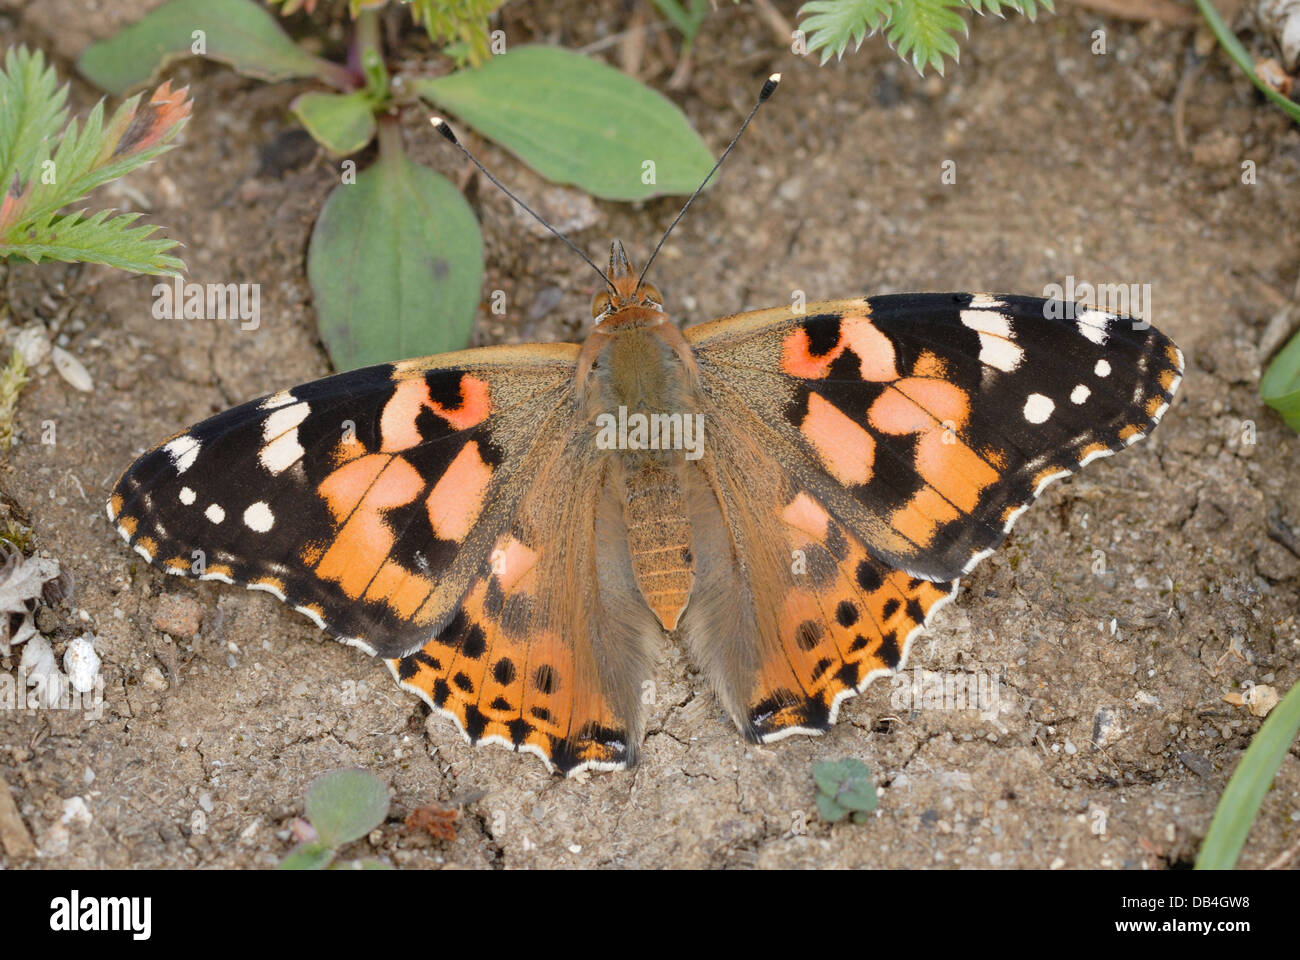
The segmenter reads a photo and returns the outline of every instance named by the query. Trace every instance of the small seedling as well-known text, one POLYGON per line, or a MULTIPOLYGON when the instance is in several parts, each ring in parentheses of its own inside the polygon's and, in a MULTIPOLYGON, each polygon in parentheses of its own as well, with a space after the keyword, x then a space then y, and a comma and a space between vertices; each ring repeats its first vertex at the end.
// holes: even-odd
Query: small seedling
POLYGON ((862 824, 867 822, 871 813, 878 808, 878 797, 869 769, 860 760, 850 758, 839 761, 814 763, 812 769, 813 777, 818 789, 816 804, 820 817, 827 822, 838 822, 851 815, 854 823, 862 824))
POLYGON ((335 860, 341 847, 365 836, 385 821, 390 806, 386 785, 373 775, 360 769, 340 769, 320 775, 309 787, 306 799, 306 821, 295 821, 295 831, 301 842, 285 857, 278 868, 284 870, 355 869, 391 869, 386 863, 370 858, 336 864, 335 860))

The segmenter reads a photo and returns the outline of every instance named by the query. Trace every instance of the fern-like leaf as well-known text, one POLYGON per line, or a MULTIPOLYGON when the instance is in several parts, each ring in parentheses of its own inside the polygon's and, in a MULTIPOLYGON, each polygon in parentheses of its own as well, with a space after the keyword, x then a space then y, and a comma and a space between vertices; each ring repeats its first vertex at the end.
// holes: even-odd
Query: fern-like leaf
POLYGON ((800 7, 799 16, 803 18, 800 27, 807 37, 807 52, 821 51, 821 63, 825 64, 832 57, 840 58, 851 42, 855 53, 867 36, 873 34, 890 18, 893 0, 812 0, 800 7))
POLYGON ((185 90, 173 92, 166 82, 145 100, 138 95, 122 104, 106 121, 102 102, 93 108, 83 125, 67 121, 66 86, 59 89, 54 69, 45 67, 42 55, 19 48, 8 52, 0 79, 0 258, 21 257, 38 262, 45 259, 101 263, 137 272, 164 274, 184 269, 180 260, 164 254, 176 242, 150 236, 157 228, 130 226, 137 216, 109 217, 108 211, 59 215, 59 210, 84 198, 90 191, 149 162, 171 146, 169 142, 186 122, 191 106, 185 90))
POLYGON ((1054 12, 1053 0, 966 0, 968 6, 974 11, 982 15, 987 13, 1002 17, 1002 8, 1008 8, 1014 12, 1025 16, 1032 21, 1037 19, 1040 8, 1045 9, 1050 12, 1054 12))
POLYGON ((813 0, 800 7, 801 27, 808 39, 808 52, 821 51, 821 63, 826 63, 832 55, 840 58, 851 42, 855 51, 867 37, 883 29, 889 44, 921 74, 928 65, 943 74, 945 57, 959 58, 957 35, 967 33, 967 25, 958 11, 968 8, 982 15, 991 14, 1001 17, 1006 9, 1035 19, 1041 9, 1053 11, 1053 0, 813 0))

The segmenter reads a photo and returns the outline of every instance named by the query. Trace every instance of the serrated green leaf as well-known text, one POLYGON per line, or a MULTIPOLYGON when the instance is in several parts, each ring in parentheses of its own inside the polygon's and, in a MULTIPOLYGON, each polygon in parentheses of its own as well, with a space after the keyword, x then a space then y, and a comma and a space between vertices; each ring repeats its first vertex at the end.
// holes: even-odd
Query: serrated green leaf
POLYGON ((109 211, 99 211, 87 218, 83 212, 53 217, 42 223, 25 227, 21 232, 21 242, 0 242, 0 258, 19 257, 35 262, 49 261, 97 263, 124 270, 152 275, 168 275, 184 271, 184 262, 164 252, 177 246, 177 241, 151 236, 159 229, 156 225, 130 226, 141 215, 134 213, 109 218, 109 211))
POLYGON ((1261 398, 1267 405, 1278 411, 1293 430, 1300 432, 1300 332, 1288 342, 1272 361, 1262 377, 1259 390, 1261 398))
POLYGON ((49 148, 49 143, 66 121, 67 86, 59 87, 56 71, 51 67, 46 69, 42 51, 29 52, 25 47, 9 48, 5 56, 4 71, 0 73, 0 198, 10 186, 17 175, 25 181, 49 148))
POLYGON ((600 198, 620 200, 637 200, 665 194, 687 194, 695 190, 714 164, 712 155, 679 108, 660 94, 597 60, 554 47, 524 46, 492 58, 483 66, 413 83, 418 94, 506 148, 548 180, 575 185, 600 198), (648 162, 653 162, 654 183, 644 182, 648 162))
POLYGON ((322 870, 328 867, 334 858, 335 852, 333 848, 318 841, 299 844, 290 851, 276 868, 280 870, 322 870))
POLYGON ((895 4, 891 21, 886 33, 887 39, 901 58, 910 59, 917 72, 923 74, 926 66, 933 66, 939 74, 943 73, 945 56, 958 58, 959 48, 954 33, 967 34, 966 21, 952 8, 965 6, 961 0, 908 0, 908 2, 895 4))
POLYGON ((355 183, 339 185, 329 197, 314 228, 308 255, 308 273, 314 296, 321 336, 338 370, 458 349, 466 344, 480 296, 484 268, 482 239, 477 220, 456 187, 440 175, 409 160, 399 148, 384 147, 382 136, 379 162, 359 175, 355 183))
POLYGON ((345 94, 311 92, 300 95, 291 103, 291 109, 314 140, 336 155, 345 156, 361 150, 375 136, 374 106, 366 90, 345 94))
POLYGON ((332 848, 336 848, 366 835, 386 819, 389 806, 388 792, 383 782, 373 775, 361 769, 343 769, 329 772, 317 777, 309 788, 306 799, 306 817, 319 836, 319 843, 332 848))
POLYGON ((982 14, 986 13, 1003 17, 1002 8, 1008 8, 1014 12, 1025 16, 1032 21, 1036 19, 1040 7, 1050 12, 1054 12, 1053 0, 966 0, 967 5, 977 13, 982 14))
POLYGON ((169 60, 196 55, 197 31, 202 31, 206 56, 229 65, 242 74, 270 81, 310 77, 338 86, 342 69, 299 48, 264 7, 252 0, 170 0, 109 39, 91 45, 82 54, 77 63, 82 74, 103 89, 118 95, 146 82, 169 60))
POLYGON ((1300 733, 1300 683, 1296 683, 1271 711, 1239 762, 1220 800, 1196 862, 1196 869, 1232 869, 1236 864, 1264 798, 1271 786, 1281 765, 1300 733))
POLYGON ((798 12, 800 27, 807 37, 807 51, 812 52, 821 51, 821 63, 825 64, 832 55, 839 59, 851 42, 855 53, 867 36, 875 33, 891 17, 893 0, 812 0, 803 5, 798 12))

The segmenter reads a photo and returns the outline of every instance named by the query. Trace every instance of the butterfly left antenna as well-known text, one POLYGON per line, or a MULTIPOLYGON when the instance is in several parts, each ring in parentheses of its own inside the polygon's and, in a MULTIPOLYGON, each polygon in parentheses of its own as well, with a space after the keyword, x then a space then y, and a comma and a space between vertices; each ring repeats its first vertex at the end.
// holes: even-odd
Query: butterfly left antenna
POLYGON ((579 248, 564 235, 550 224, 497 179, 458 139, 444 119, 435 116, 430 120, 434 128, 446 139, 460 150, 479 170, 493 184, 555 236, 562 241, 598 273, 603 284, 609 287, 612 292, 617 292, 605 272, 598 266, 579 248))

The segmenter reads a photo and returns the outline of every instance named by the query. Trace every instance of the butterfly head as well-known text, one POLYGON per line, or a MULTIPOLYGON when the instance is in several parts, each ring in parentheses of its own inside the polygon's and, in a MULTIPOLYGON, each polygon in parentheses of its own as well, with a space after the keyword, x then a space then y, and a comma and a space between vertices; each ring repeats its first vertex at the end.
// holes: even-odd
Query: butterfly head
POLYGON ((606 272, 609 288, 598 293, 593 300, 592 309, 593 317, 599 321, 619 312, 631 308, 643 308, 662 313, 662 297, 656 287, 648 283, 640 282, 628 259, 623 245, 617 239, 611 246, 608 268, 606 272))

